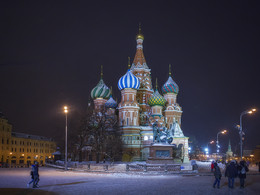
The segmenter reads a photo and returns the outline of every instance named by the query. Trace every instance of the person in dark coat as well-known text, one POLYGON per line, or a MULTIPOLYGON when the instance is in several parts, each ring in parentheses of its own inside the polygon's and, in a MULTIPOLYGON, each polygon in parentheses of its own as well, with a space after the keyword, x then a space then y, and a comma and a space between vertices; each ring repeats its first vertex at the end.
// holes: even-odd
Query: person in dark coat
POLYGON ((240 161, 240 163, 238 167, 238 176, 240 179, 240 188, 244 188, 244 184, 246 176, 246 172, 250 171, 249 170, 245 162, 246 161, 240 161))
POLYGON ((234 181, 237 176, 238 172, 237 168, 236 163, 233 159, 227 167, 225 173, 225 177, 228 177, 228 184, 229 188, 233 189, 234 187, 234 181))
POLYGON ((34 162, 36 163, 33 165, 32 165, 33 179, 34 177, 33 184, 33 188, 38 188, 39 186, 38 185, 39 179, 38 162, 34 162))
POLYGON ((217 183, 217 188, 221 187, 220 186, 220 182, 222 175, 219 167, 217 163, 215 161, 214 166, 214 171, 215 181, 213 185, 213 187, 214 189, 217 183))

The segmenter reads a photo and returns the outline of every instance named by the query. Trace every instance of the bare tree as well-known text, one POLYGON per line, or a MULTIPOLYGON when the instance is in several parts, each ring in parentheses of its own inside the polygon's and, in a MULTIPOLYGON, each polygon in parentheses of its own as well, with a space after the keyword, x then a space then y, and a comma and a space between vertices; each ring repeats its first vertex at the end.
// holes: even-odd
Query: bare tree
POLYGON ((77 132, 74 138, 74 142, 75 150, 81 163, 82 159, 82 152, 85 146, 91 148, 91 152, 95 154, 96 162, 99 163, 101 159, 101 157, 105 158, 109 157, 112 161, 119 160, 122 148, 122 144, 120 132, 118 126, 117 119, 116 115, 108 115, 105 108, 99 112, 95 112, 92 106, 89 106, 81 119, 80 125, 77 132))

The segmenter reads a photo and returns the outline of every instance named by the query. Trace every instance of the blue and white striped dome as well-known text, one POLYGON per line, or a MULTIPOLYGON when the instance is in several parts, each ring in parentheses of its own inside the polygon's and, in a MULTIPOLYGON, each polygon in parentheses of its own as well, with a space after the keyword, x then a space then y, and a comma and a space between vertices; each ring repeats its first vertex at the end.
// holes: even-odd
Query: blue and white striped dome
POLYGON ((139 89, 140 85, 140 82, 138 78, 132 73, 130 69, 129 69, 125 75, 120 78, 118 82, 118 86, 119 90, 125 89, 126 88, 139 89))

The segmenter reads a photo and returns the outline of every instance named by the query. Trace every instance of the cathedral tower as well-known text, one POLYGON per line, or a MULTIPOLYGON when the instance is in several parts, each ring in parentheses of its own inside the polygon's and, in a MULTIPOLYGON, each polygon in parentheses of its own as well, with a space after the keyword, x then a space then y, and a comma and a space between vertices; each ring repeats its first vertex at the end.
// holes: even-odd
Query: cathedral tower
POLYGON ((162 90, 162 91, 167 102, 166 104, 166 108, 164 112, 166 123, 167 128, 171 128, 170 127, 176 120, 181 126, 181 120, 182 110, 178 103, 177 102, 177 96, 179 91, 179 87, 178 86, 173 80, 171 76, 171 65, 169 65, 169 77, 165 84, 163 85, 162 90))
MULTIPOLYGON (((119 112, 119 124, 121 127, 122 133, 122 137, 124 144, 124 155, 127 155, 133 159, 130 160, 139 160, 140 158, 141 139, 140 135, 139 118, 139 108, 140 110, 138 103, 136 99, 137 90, 138 90, 140 86, 140 82, 138 78, 134 75, 130 69, 129 69, 125 75, 120 78, 118 82, 118 87, 121 92, 121 101, 118 106, 119 112)), ((129 68, 130 68, 130 62, 129 64, 129 68)))
POLYGON ((99 112, 102 111, 107 100, 110 96, 110 91, 108 87, 105 84, 103 80, 103 74, 102 65, 101 68, 101 77, 99 82, 96 87, 93 88, 91 92, 91 97, 94 99, 95 111, 99 112))
POLYGON ((140 106, 141 111, 142 115, 143 113, 145 114, 150 111, 150 108, 148 104, 148 100, 151 96, 153 92, 152 88, 151 77, 151 71, 147 66, 143 51, 143 45, 144 37, 141 32, 141 28, 139 24, 139 32, 136 37, 137 45, 136 53, 132 64, 131 69, 132 73, 139 79, 140 83, 140 87, 137 92, 137 100, 140 106))
POLYGON ((164 126, 164 120, 163 111, 162 111, 164 106, 166 102, 165 98, 158 92, 157 83, 157 78, 156 80, 156 87, 155 91, 151 97, 148 101, 148 103, 151 107, 151 116, 150 121, 151 125, 157 121, 159 126, 164 126))

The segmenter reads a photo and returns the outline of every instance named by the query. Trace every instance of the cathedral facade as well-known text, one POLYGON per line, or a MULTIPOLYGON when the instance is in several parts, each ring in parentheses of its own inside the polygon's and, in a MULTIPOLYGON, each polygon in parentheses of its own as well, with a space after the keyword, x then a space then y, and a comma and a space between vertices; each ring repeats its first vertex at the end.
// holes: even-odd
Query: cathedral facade
POLYGON ((91 90, 91 97, 93 98, 95 106, 95 110, 101 110, 102 106, 106 107, 108 113, 115 114, 115 109, 118 109, 118 122, 122 133, 123 147, 123 160, 144 160, 148 159, 149 153, 149 147, 154 141, 154 137, 153 128, 155 124, 161 131, 164 129, 168 129, 172 139, 171 144, 175 147, 180 149, 182 154, 180 157, 184 162, 188 162, 188 137, 185 137, 180 127, 181 123, 182 109, 177 102, 177 96, 180 89, 173 79, 169 69, 169 76, 165 83, 161 89, 163 96, 158 92, 157 81, 155 90, 152 86, 151 70, 148 66, 145 59, 143 51, 143 44, 144 38, 139 27, 139 32, 136 37, 137 44, 135 57, 131 65, 129 60, 127 73, 121 77, 118 82, 118 88, 121 92, 121 100, 119 104, 114 100, 111 94, 111 90, 106 86, 101 75, 101 79, 96 87, 91 90))

